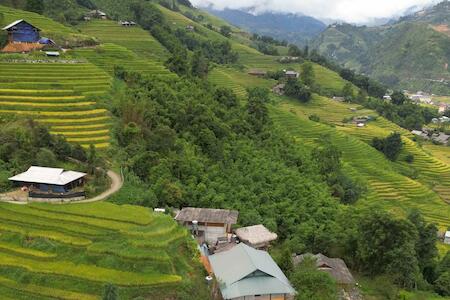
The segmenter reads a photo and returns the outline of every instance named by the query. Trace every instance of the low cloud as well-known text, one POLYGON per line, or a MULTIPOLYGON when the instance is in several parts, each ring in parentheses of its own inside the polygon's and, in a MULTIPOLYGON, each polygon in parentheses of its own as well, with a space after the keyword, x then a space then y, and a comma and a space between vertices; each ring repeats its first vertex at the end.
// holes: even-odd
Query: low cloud
POLYGON ((205 7, 210 5, 217 9, 221 10, 227 8, 233 9, 252 8, 255 13, 269 12, 281 12, 298 13, 311 16, 324 20, 339 20, 354 23, 368 23, 375 19, 384 18, 390 18, 402 15, 412 7, 419 9, 432 4, 439 2, 435 0, 338 0, 190 0, 196 6, 205 7))

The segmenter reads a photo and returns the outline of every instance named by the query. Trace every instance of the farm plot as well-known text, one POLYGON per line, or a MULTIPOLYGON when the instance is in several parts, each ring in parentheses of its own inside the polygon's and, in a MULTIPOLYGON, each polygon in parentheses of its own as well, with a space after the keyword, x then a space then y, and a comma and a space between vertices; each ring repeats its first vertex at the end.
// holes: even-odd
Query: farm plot
POLYGON ((117 22, 106 20, 94 20, 83 23, 79 27, 82 32, 88 35, 96 37, 103 43, 112 43, 126 48, 133 51, 141 57, 149 58, 164 61, 171 55, 151 34, 138 26, 128 27, 120 26, 117 22))
POLYGON ((153 75, 168 78, 174 78, 176 75, 165 68, 163 64, 158 61, 147 58, 142 58, 132 51, 122 46, 110 43, 106 43, 93 49, 81 49, 73 51, 73 55, 82 57, 113 75, 114 67, 118 66, 122 67, 129 71, 139 72, 145 75, 153 75))
POLYGON ((126 205, 118 206, 108 203, 95 203, 91 204, 74 204, 63 206, 52 206, 48 204, 34 204, 27 206, 19 206, 8 204, 0 204, 0 294, 7 295, 14 290, 25 299, 55 298, 60 299, 100 299, 104 283, 111 283, 119 287, 120 299, 131 299, 138 296, 159 294, 169 297, 175 294, 177 287, 183 285, 185 280, 192 280, 192 273, 199 266, 192 261, 193 254, 188 245, 191 241, 185 229, 178 226, 169 216, 153 214, 149 209, 126 205))
POLYGON ((429 221, 433 221, 443 228, 450 225, 450 207, 433 191, 427 185, 400 174, 392 163, 385 158, 382 154, 358 138, 326 125, 310 121, 298 115, 294 111, 290 112, 279 108, 271 108, 271 115, 276 124, 293 136, 299 139, 300 143, 312 146, 320 146, 325 135, 341 150, 343 155, 344 167, 353 177, 366 182, 369 188, 369 192, 365 200, 360 200, 359 204, 378 203, 390 209, 399 214, 403 214, 413 208, 419 209, 429 221))
POLYGON ((30 117, 41 123, 49 126, 51 133, 65 136, 69 142, 78 143, 86 147, 92 144, 99 148, 108 147, 110 138, 108 112, 104 109, 99 107, 97 101, 105 98, 110 89, 111 77, 106 73, 92 64, 86 63, 74 63, 70 64, 56 63, 18 63, 0 62, 0 113, 30 117))

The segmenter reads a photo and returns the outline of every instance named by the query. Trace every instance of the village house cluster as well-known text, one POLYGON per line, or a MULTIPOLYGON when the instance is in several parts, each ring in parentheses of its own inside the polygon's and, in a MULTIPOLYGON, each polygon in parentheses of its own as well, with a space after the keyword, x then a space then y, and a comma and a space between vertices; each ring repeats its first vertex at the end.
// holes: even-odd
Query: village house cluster
MULTIPOLYGON (((175 219, 179 224, 188 228, 198 243, 200 251, 202 255, 201 260, 210 275, 206 278, 208 282, 213 282, 212 287, 216 299, 233 300, 257 299, 264 300, 289 300, 294 299, 296 292, 285 275, 267 251, 270 247, 270 244, 278 238, 277 234, 272 232, 261 224, 233 229, 238 222, 239 211, 219 209, 185 207, 175 215, 175 219)), ((343 293, 354 293, 355 281, 343 260, 329 258, 319 253, 316 257, 318 270, 329 273, 337 282, 341 288, 343 293)), ((292 255, 292 264, 299 264, 303 256, 292 255)))

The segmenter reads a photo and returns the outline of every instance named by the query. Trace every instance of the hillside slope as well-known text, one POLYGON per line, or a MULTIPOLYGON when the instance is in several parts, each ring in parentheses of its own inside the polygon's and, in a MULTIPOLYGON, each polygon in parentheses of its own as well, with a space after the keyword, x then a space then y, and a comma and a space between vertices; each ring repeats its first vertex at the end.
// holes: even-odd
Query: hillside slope
POLYGON ((216 10, 212 8, 205 8, 208 12, 225 20, 232 24, 237 26, 249 32, 272 37, 281 40, 285 40, 298 45, 305 45, 309 40, 314 38, 326 28, 326 25, 322 22, 311 17, 292 14, 270 13, 266 13, 255 15, 249 12, 238 10, 228 9, 220 10, 216 10))
POLYGON ((360 27, 347 24, 333 25, 323 32, 312 44, 322 54, 339 62, 345 66, 370 75, 393 87, 415 90, 424 90, 438 94, 450 94, 450 71, 448 67, 450 60, 450 39, 448 35, 450 8, 450 2, 443 2, 435 7, 421 12, 413 16, 404 18, 398 22, 390 25, 375 27, 360 27))
MULTIPOLYGON (((187 232, 167 216, 154 214, 147 209, 130 206, 119 206, 105 203, 57 206, 39 204, 27 206, 21 206, 10 204, 0 204, 0 293, 4 299, 101 299, 105 283, 112 284, 119 287, 119 298, 124 299, 131 299, 138 296, 143 296, 155 299, 155 297, 182 297, 182 285, 188 282, 198 280, 199 265, 193 263, 194 254, 191 249, 191 240, 187 236, 187 232)), ((193 294, 197 294, 202 300, 202 287, 198 286, 193 294)))

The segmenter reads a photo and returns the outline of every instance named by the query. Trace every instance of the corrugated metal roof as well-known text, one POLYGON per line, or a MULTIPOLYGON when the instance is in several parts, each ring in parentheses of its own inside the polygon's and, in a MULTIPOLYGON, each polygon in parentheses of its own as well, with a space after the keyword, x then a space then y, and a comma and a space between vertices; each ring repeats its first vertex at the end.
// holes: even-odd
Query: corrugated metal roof
POLYGON ((3 30, 7 30, 19 24, 20 23, 24 22, 32 26, 40 31, 40 29, 28 22, 22 19, 18 20, 17 20, 12 23, 8 25, 1 29, 3 30))
POLYGON ((254 249, 242 243, 228 251, 210 256, 209 259, 215 275, 218 280, 221 284, 220 289, 224 299, 229 299, 246 296, 268 294, 295 294, 295 290, 293 289, 285 275, 267 252, 254 249))
POLYGON ((186 207, 179 212, 175 218, 177 221, 190 222, 194 220, 201 222, 214 223, 235 224, 237 223, 238 215, 239 214, 237 211, 220 209, 198 208, 186 207))
POLYGON ((10 181, 45 184, 56 185, 65 185, 69 183, 73 182, 87 175, 87 174, 79 172, 71 171, 64 171, 64 169, 58 168, 39 167, 35 166, 32 166, 25 172, 17 175, 13 177, 9 178, 10 181))

